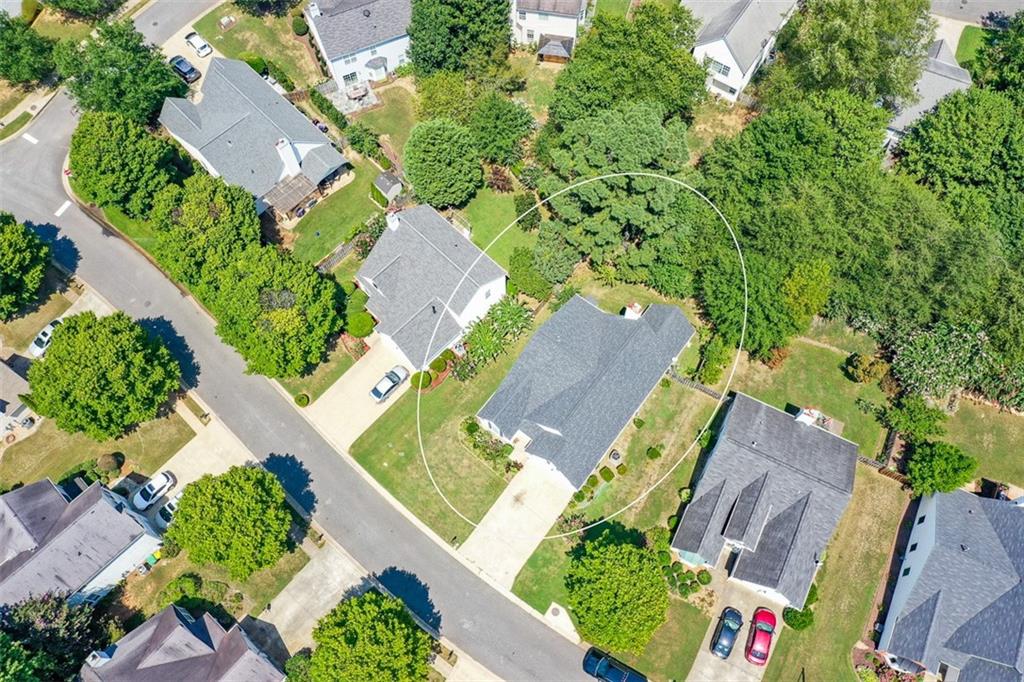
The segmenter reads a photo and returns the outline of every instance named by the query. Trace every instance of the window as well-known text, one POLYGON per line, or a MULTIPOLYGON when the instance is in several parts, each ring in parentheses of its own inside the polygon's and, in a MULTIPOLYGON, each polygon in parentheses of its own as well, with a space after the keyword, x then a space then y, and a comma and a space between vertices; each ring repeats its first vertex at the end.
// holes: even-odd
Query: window
POLYGON ((521 20, 525 20, 526 18, 526 12, 524 11, 519 11, 518 14, 518 19, 521 20))
POLYGON ((911 571, 910 567, 904 568, 901 574, 902 577, 905 577, 909 575, 911 571))
POLYGON ((376 50, 378 49, 372 49, 370 52, 371 56, 376 56, 378 51, 376 50))
POLYGON ((913 543, 910 547, 908 551, 908 553, 910 552, 914 552, 918 546, 918 543, 913 543))
POLYGON ((709 66, 709 70, 713 72, 723 76, 729 76, 731 69, 730 67, 719 62, 714 60, 712 60, 709 66))
POLYGON ((350 86, 355 85, 358 81, 358 74, 355 72, 343 75, 343 79, 345 86, 350 86))
POLYGON ((531 42, 534 41, 535 35, 535 34, 534 30, 528 28, 526 36, 527 37, 527 41, 531 42))
POLYGON ((917 525, 919 525, 923 523, 926 517, 924 514, 917 519, 917 525))
POLYGON ((357 59, 355 55, 351 55, 353 56, 346 57, 342 62, 346 65, 355 63, 357 59))

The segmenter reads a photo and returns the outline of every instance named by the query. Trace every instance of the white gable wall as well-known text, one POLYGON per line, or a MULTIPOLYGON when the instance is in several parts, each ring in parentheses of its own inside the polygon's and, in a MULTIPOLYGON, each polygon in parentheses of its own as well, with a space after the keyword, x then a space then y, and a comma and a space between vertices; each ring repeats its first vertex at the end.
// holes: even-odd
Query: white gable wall
POLYGON ((708 72, 706 86, 710 93, 727 100, 734 102, 749 82, 756 68, 752 68, 749 73, 744 74, 724 39, 696 46, 693 53, 695 58, 698 62, 706 61, 708 72), (715 70, 715 65, 711 62, 716 62, 728 68, 728 75, 724 75, 715 70))
POLYGON ((505 277, 501 276, 482 286, 477 290, 462 312, 451 310, 460 326, 465 330, 472 322, 481 318, 503 297, 505 290, 505 277))
POLYGON ((579 15, 574 17, 530 11, 520 11, 513 5, 512 18, 512 28, 513 40, 520 45, 537 44, 542 34, 570 37, 576 39, 578 28, 585 18, 585 7, 581 11, 579 15))
MULTIPOLYGON (((408 62, 407 53, 410 41, 408 35, 402 35, 385 42, 365 48, 357 52, 330 60, 328 66, 332 76, 341 89, 355 85, 385 79, 388 73, 392 72, 399 66, 408 62), (370 69, 366 63, 377 57, 384 57, 386 64, 382 69, 370 69)), ((314 25, 310 23, 311 31, 316 35, 314 25)), ((323 55, 322 43, 320 51, 323 55)))

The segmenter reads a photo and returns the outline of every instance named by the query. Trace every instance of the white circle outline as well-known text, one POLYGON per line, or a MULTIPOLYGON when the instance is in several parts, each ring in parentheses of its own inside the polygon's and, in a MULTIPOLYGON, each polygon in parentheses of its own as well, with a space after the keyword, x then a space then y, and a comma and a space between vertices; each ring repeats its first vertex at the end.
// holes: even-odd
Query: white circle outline
MULTIPOLYGON (((710 427, 727 396, 738 366, 747 327, 749 296, 747 274, 741 247, 732 226, 715 204, 696 188, 681 180, 663 174, 644 171, 627 171, 597 176, 575 182, 548 196, 517 217, 494 237, 474 260, 456 285, 445 303, 445 309, 448 309, 456 293, 468 277, 469 273, 493 245, 524 217, 559 196, 584 185, 611 178, 624 177, 648 177, 669 181, 694 193, 713 209, 726 227, 736 249, 741 268, 744 300, 743 319, 738 348, 726 385, 722 391, 713 412, 692 442, 668 471, 633 500, 616 511, 576 530, 544 536, 541 541, 560 538, 583 533, 620 515, 644 499, 668 478, 685 459, 710 427)), ((416 417, 417 437, 422 461, 432 485, 444 502, 456 515, 475 529, 479 527, 479 523, 470 520, 453 505, 436 482, 425 454, 421 424, 421 405, 422 391, 416 390, 416 417)), ((429 354, 442 319, 440 315, 428 344, 420 371, 427 369, 429 354)))

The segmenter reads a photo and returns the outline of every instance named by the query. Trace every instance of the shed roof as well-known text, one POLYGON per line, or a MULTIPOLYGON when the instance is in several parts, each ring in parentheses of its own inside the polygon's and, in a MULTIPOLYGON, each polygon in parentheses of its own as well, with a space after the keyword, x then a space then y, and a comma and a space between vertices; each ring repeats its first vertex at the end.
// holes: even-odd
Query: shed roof
POLYGON ((578 16, 584 5, 582 0, 516 0, 516 7, 518 11, 526 11, 567 16, 578 16))
POLYGON ((320 12, 312 11, 312 6, 307 13, 317 32, 323 45, 326 59, 333 60, 406 35, 411 15, 411 0, 324 0, 314 2, 320 12))
POLYGON ((571 57, 574 45, 574 39, 570 37, 545 34, 541 34, 538 44, 538 54, 543 56, 561 58, 567 59, 571 57))
POLYGON ((721 40, 725 42, 740 68, 745 74, 754 66, 765 44, 784 24, 789 14, 797 4, 797 0, 683 0, 683 4, 702 22, 695 44, 700 46, 721 40))

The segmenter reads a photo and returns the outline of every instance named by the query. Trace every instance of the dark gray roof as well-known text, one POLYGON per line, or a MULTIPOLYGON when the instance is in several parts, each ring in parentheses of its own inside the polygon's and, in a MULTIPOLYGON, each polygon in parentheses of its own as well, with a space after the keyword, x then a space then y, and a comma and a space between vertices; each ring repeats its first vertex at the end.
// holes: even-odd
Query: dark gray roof
POLYGON ((411 362, 419 368, 425 357, 427 364, 458 338, 463 331, 454 317, 461 314, 480 287, 505 275, 505 271, 430 206, 420 205, 398 212, 389 218, 395 226, 386 229, 357 273, 357 280, 369 298, 367 308, 379 322, 377 331, 391 337, 411 362), (439 318, 442 322, 431 346, 430 339, 439 318))
POLYGON ((394 174, 389 172, 382 172, 374 179, 374 185, 386 196, 393 189, 397 186, 400 187, 402 186, 401 180, 394 174))
POLYGON ((120 499, 110 495, 96 482, 68 504, 49 479, 33 483, 0 496, 0 605, 18 602, 32 595, 50 591, 76 592, 112 560, 116 558, 146 531, 121 505, 120 499))
POLYGON ((165 608, 106 649, 103 656, 93 656, 82 667, 80 672, 83 682, 164 682, 168 680, 215 682, 279 682, 285 678, 255 646, 237 624, 227 631, 207 613, 195 620, 183 609, 173 605, 165 608))
POLYGON ((911 591, 893 626, 888 652, 923 664, 935 673, 941 663, 961 668, 960 682, 1020 682, 1024 677, 1024 509, 1012 502, 983 498, 961 491, 935 495, 935 543, 915 580, 911 591))
POLYGON ((732 399, 723 428, 703 470, 692 499, 683 514, 671 546, 696 555, 714 565, 726 541, 745 547, 734 565, 733 577, 777 590, 799 609, 803 604, 824 551, 852 494, 857 452, 856 445, 813 425, 801 423, 789 414, 738 392, 732 399))
POLYGON ((571 56, 574 44, 574 39, 570 37, 542 34, 538 43, 538 54, 543 56, 556 57, 567 59, 571 56))
POLYGON ((316 3, 320 13, 312 11, 312 6, 307 12, 322 43, 326 59, 332 60, 387 41, 406 35, 411 15, 411 0, 324 0, 316 3))
POLYGON ((945 40, 937 40, 930 46, 925 66, 915 87, 919 97, 916 103, 900 107, 899 111, 890 123, 889 128, 899 133, 903 133, 923 115, 934 108, 940 101, 951 93, 969 88, 973 82, 969 72, 959 66, 954 53, 945 40))
POLYGON ((14 417, 23 407, 23 402, 19 396, 29 392, 28 382, 5 362, 0 361, 0 413, 8 417, 14 417))
POLYGON ((783 26, 785 19, 796 4, 798 0, 683 0, 683 4, 702 22, 696 41, 697 46, 724 40, 739 66, 745 74, 753 67, 764 45, 783 26))
POLYGON ((638 320, 606 313, 578 295, 569 301, 538 329, 493 396, 477 413, 480 418, 494 424, 504 439, 511 439, 520 430, 531 439, 526 452, 550 461, 576 488, 582 485, 693 334, 693 328, 679 307, 652 304, 638 320))
POLYGON ((159 119, 170 132, 200 153, 228 183, 244 187, 257 197, 262 197, 294 174, 288 171, 277 145, 282 140, 308 151, 298 164, 300 172, 315 186, 348 161, 331 144, 329 139, 306 117, 245 63, 237 60, 214 58, 211 62, 201 88, 201 96, 197 104, 182 98, 166 98, 159 119))
POLYGON ((519 11, 525 11, 568 16, 577 16, 580 12, 583 6, 583 0, 516 0, 516 9, 519 11))

